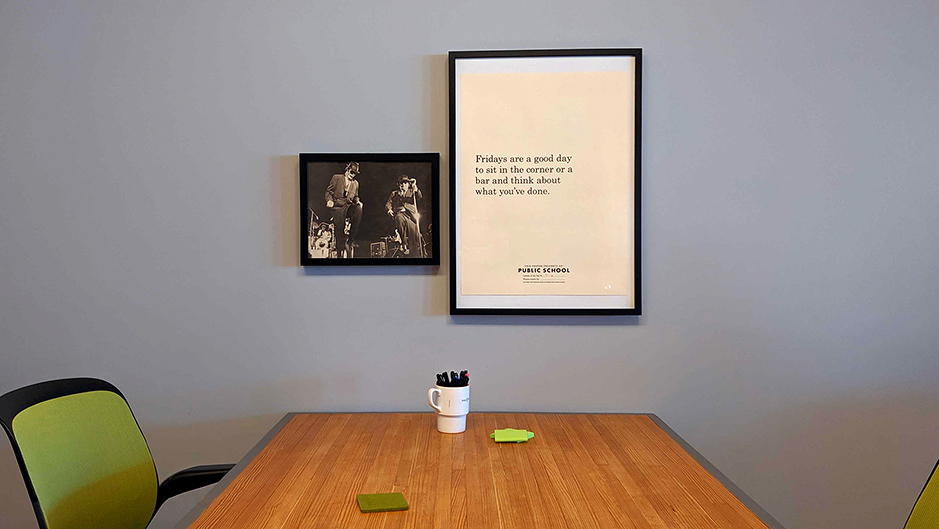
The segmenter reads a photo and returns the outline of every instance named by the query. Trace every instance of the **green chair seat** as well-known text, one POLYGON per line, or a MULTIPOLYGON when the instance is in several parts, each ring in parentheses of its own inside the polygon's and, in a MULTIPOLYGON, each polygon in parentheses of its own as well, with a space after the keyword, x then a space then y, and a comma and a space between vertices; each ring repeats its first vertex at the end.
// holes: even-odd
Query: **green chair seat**
POLYGON ((49 381, 16 390, 0 397, 0 423, 10 439, 41 529, 145 529, 158 508, 167 497, 218 481, 232 466, 199 467, 178 473, 161 485, 147 443, 125 398, 113 385, 98 379, 80 378, 49 381))
POLYGON ((939 467, 938 461, 913 507, 913 508, 903 529, 935 529, 939 528, 939 473, 936 472, 939 467))

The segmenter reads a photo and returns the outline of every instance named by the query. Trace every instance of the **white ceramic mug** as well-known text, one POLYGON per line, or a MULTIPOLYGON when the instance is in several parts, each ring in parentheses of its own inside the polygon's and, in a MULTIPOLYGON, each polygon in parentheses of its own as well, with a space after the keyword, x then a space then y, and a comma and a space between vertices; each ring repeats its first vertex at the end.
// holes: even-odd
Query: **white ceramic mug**
POLYGON ((437 385, 428 390, 428 403, 437 411, 437 430, 443 433, 460 433, 466 430, 466 416, 469 410, 469 402, 470 390, 469 386, 457 387, 445 387, 437 385))

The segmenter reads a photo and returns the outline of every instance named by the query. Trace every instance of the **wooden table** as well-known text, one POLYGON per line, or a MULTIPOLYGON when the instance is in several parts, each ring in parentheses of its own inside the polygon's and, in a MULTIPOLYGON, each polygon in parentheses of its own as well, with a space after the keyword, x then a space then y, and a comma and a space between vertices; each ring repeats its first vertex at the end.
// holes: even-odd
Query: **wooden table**
POLYGON ((528 529, 559 528, 735 528, 782 529, 780 525, 654 415, 648 414, 576 414, 470 413, 463 434, 439 434, 433 413, 362 414, 289 414, 177 525, 177 529, 242 528, 513 528, 528 529), (411 506, 408 511, 366 514, 358 512, 356 493, 402 492, 411 506), (495 444, 488 436, 494 429, 507 427, 524 428, 536 433, 528 443, 495 444))

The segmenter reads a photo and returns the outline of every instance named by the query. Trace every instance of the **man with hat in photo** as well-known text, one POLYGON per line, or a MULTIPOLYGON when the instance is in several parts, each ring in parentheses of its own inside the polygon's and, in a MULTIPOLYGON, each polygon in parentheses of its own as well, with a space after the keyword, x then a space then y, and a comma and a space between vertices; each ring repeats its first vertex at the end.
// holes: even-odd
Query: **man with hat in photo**
POLYGON ((401 175, 398 182, 398 188, 392 192, 385 204, 387 213, 394 219, 396 229, 402 240, 402 243, 407 245, 407 257, 418 258, 423 256, 423 248, 419 226, 419 213, 417 208, 416 201, 422 198, 422 192, 418 189, 416 180, 405 175, 401 175))
POLYGON ((325 193, 326 205, 331 211, 338 258, 346 257, 351 258, 353 253, 354 242, 362 216, 363 206, 359 197, 359 183, 355 178, 359 173, 359 162, 347 162, 344 173, 333 175, 325 193), (350 229, 348 235, 349 243, 347 246, 347 239, 345 231, 346 219, 350 220, 350 229), (348 253, 344 254, 348 245, 348 253))

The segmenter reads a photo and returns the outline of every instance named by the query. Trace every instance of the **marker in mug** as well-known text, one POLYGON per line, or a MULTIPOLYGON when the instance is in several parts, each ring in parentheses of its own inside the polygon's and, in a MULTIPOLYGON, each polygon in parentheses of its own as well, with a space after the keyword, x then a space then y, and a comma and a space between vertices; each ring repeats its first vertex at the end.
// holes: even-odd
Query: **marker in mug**
POLYGON ((454 370, 449 373, 445 372, 436 375, 437 380, 436 385, 442 387, 460 387, 467 386, 469 383, 468 371, 462 370, 458 376, 454 370))

